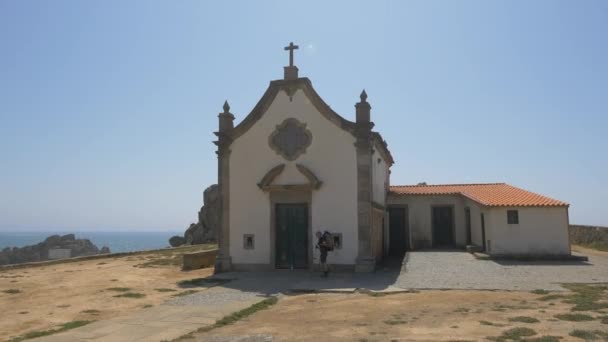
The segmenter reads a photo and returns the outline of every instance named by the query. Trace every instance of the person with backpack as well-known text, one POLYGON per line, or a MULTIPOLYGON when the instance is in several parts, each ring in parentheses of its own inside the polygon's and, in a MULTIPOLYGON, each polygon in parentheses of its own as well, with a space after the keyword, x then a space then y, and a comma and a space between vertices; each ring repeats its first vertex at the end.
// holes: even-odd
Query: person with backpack
POLYGON ((322 233, 321 231, 317 231, 316 236, 318 240, 316 247, 320 250, 320 268, 323 273, 321 277, 328 277, 329 269, 327 262, 327 256, 329 251, 333 251, 334 244, 334 240, 332 235, 330 232, 326 231, 322 233))

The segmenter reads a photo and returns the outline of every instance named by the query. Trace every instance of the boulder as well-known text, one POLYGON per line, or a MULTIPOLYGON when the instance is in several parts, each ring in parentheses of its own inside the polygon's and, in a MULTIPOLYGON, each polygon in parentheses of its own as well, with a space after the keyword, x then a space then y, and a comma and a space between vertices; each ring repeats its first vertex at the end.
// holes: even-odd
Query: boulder
POLYGON ((109 248, 110 247, 104 246, 100 249, 99 254, 110 254, 111 252, 109 248))
POLYGON ((64 241, 72 241, 76 240, 75 235, 73 234, 67 234, 63 236, 62 235, 60 240, 63 242, 64 241))
MULTIPOLYGON (((46 238, 43 243, 45 245, 52 246, 61 244, 62 238, 60 235, 53 235, 46 238)), ((25 248, 28 246, 24 247, 25 248)))
POLYGON ((184 244, 185 244, 186 241, 184 237, 179 236, 175 235, 177 236, 172 236, 169 240, 170 245, 173 247, 178 247, 184 244))

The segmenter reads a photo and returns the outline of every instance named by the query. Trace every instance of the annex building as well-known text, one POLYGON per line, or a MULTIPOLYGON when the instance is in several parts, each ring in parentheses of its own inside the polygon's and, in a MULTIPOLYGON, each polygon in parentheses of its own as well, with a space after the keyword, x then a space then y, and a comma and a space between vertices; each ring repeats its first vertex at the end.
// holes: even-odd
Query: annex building
POLYGON ((474 246, 491 255, 570 255, 568 232, 568 204, 503 183, 487 184, 419 185, 405 186, 390 184, 390 170, 394 159, 381 135, 373 129, 370 105, 364 90, 356 104, 353 121, 335 112, 315 91, 309 78, 298 77, 298 69, 293 63, 293 52, 298 46, 291 44, 286 48, 290 54, 290 65, 284 68, 284 78, 272 81, 262 97, 249 114, 236 125, 227 102, 219 116, 219 128, 217 132, 218 180, 221 206, 218 238, 219 250, 215 271, 310 268, 318 262, 319 252, 315 248, 315 231, 326 230, 333 232, 337 247, 330 256, 331 265, 363 272, 373 271, 377 263, 388 255, 399 255, 410 249, 447 248, 474 246))

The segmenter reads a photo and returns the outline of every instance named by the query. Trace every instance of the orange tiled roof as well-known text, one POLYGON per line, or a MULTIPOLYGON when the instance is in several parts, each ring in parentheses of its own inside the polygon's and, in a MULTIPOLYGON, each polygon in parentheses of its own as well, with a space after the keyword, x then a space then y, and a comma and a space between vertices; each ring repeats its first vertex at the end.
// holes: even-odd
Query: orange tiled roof
POLYGON ((521 206, 525 207, 538 206, 568 206, 567 203, 524 190, 505 183, 491 183, 487 184, 459 184, 437 185, 420 185, 398 186, 391 186, 390 190, 392 194, 401 195, 461 195, 486 206, 521 206))

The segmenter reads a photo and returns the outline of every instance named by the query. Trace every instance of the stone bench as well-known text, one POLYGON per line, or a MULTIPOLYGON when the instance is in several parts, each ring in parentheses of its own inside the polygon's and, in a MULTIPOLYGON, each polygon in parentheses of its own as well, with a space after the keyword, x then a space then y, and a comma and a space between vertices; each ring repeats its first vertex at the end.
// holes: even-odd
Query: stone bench
POLYGON ((182 270, 191 270, 205 268, 214 266, 217 252, 217 248, 212 250, 198 252, 186 253, 183 254, 183 263, 182 270))
POLYGON ((469 253, 481 253, 483 250, 484 249, 480 246, 474 245, 467 245, 466 247, 466 251, 469 253))

